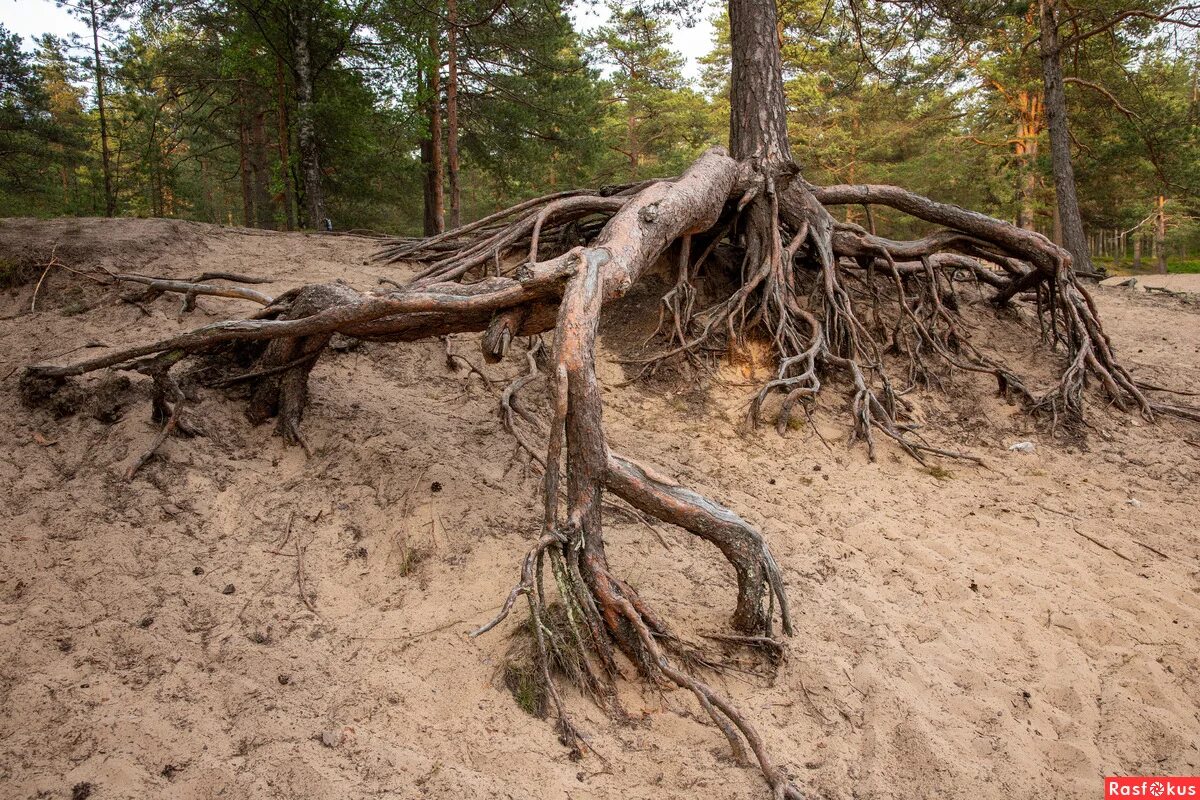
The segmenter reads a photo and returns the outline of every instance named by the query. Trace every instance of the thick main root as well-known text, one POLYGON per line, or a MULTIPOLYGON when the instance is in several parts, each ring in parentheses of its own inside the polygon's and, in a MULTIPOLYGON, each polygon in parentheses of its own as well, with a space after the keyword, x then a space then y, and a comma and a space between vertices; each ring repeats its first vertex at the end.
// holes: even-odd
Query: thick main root
POLYGON ((594 192, 567 192, 538 198, 435 238, 389 242, 380 259, 416 262, 422 268, 408 283, 364 293, 339 284, 301 287, 274 298, 249 288, 128 276, 109 277, 185 296, 185 311, 199 293, 248 300, 263 306, 256 314, 68 365, 28 367, 22 383, 30 403, 48 397, 71 377, 106 368, 141 371, 154 377, 165 435, 191 430, 184 392, 169 371, 190 361, 189 382, 218 386, 249 384, 251 419, 276 418, 279 434, 300 445, 308 374, 336 334, 373 341, 408 341, 478 330, 487 362, 500 361, 516 339, 555 330, 553 354, 536 343, 527 353, 528 368, 501 395, 502 422, 544 472, 542 529, 500 614, 478 633, 499 625, 523 595, 528 601, 540 675, 556 711, 563 740, 578 751, 587 747, 554 684, 560 672, 614 712, 621 657, 652 681, 666 681, 691 692, 740 756, 753 757, 777 797, 800 797, 799 791, 770 759, 759 734, 738 710, 697 676, 714 662, 679 637, 608 565, 601 522, 605 491, 645 514, 680 527, 712 543, 732 565, 737 587, 731 640, 780 652, 774 621, 789 635, 793 629, 782 574, 761 534, 732 511, 608 450, 594 363, 597 331, 603 306, 622 295, 677 241, 675 280, 661 304, 662 350, 640 364, 645 374, 672 358, 703 364, 710 353, 740 349, 750 335, 769 341, 779 366, 749 402, 756 422, 777 397, 780 431, 837 376, 851 387, 849 405, 854 434, 874 457, 880 432, 917 460, 933 455, 979 460, 969 454, 936 447, 919 437, 904 396, 919 385, 936 387, 954 370, 992 375, 999 389, 1058 424, 1078 420, 1084 412, 1086 383, 1093 382, 1120 408, 1200 419, 1200 409, 1154 401, 1117 359, 1086 289, 1075 279, 1067 253, 1036 233, 891 187, 863 186, 811 187, 787 168, 740 163, 714 148, 679 177, 594 192), (1046 344, 1066 354, 1059 380, 1041 390, 973 342, 960 312, 970 287, 998 308, 1030 298, 1046 344), (827 207, 847 204, 886 205, 940 228, 918 241, 895 241, 833 218, 827 207), (552 413, 544 420, 520 403, 520 392, 545 379, 552 413), (703 307, 698 283, 708 272, 736 287, 716 302, 703 307), (548 561, 553 593, 544 585, 548 561))

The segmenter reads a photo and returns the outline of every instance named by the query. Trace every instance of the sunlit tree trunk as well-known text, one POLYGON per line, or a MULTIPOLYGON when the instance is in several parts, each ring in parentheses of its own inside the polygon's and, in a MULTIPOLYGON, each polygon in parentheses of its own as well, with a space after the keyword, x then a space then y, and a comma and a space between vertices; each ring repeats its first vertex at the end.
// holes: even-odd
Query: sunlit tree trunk
POLYGON ((627 114, 626 123, 627 129, 626 133, 627 137, 626 147, 629 167, 629 180, 637 180, 640 157, 637 135, 637 120, 635 115, 630 112, 627 114))
POLYGON ((1037 171, 1038 141, 1040 130, 1042 109, 1040 97, 1035 92, 1023 91, 1018 93, 1019 113, 1018 131, 1016 149, 1020 173, 1018 225, 1028 230, 1034 230, 1038 181, 1037 171))
POLYGON ((791 161, 786 124, 786 111, 775 3, 770 0, 730 0, 729 7, 732 52, 730 137, 731 155, 738 160, 756 158, 765 166, 791 161))

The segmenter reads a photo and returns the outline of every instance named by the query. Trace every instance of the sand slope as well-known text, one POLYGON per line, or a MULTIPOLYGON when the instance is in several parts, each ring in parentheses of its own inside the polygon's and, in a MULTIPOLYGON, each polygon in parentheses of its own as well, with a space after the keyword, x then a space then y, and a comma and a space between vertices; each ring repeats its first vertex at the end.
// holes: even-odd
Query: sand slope
MULTIPOLYGON (((129 484, 120 477, 154 436, 145 387, 137 380, 126 407, 62 418, 19 407, 14 373, 0 388, 0 798, 66 798, 90 788, 93 798, 764 798, 759 773, 731 764, 724 740, 683 693, 628 688, 624 701, 639 721, 618 725, 574 697, 577 718, 605 758, 571 762, 548 724, 524 713, 496 677, 516 621, 477 641, 464 635, 496 609, 537 526, 536 477, 510 460, 514 445, 495 415, 497 386, 448 368, 440 341, 400 346, 368 345, 323 359, 314 372, 306 428, 313 459, 245 421, 238 401, 208 392, 198 410, 208 437, 173 441, 129 484)), ((605 389, 605 415, 613 446, 730 505, 764 530, 786 575, 799 630, 774 680, 734 673, 715 679, 756 721, 777 757, 816 798, 1099 797, 1103 774, 1200 774, 1200 445, 1200 430, 1168 420, 1153 425, 1094 406, 1087 440, 1053 438, 997 399, 917 398, 940 439, 985 456, 989 470, 950 463, 936 476, 884 446, 877 463, 844 442, 843 394, 833 386, 817 421, 832 449, 808 432, 747 431, 741 420, 748 387, 659 385, 605 389), (1035 455, 1008 453, 1008 443, 1036 441, 1035 455)), ((369 240, 239 232, 175 221, 0 221, 0 258, 42 258, 57 238, 63 260, 183 277, 214 268, 276 277, 267 291, 338 277, 365 288, 388 269, 366 265, 369 240)), ((94 342, 142 341, 249 310, 243 302, 201 298, 196 312, 179 320, 177 297, 135 307, 65 271, 48 275, 32 314, 28 284, 0 297, 0 373, 94 342)), ((640 523, 610 514, 610 548, 617 568, 681 631, 720 630, 733 606, 733 575, 715 551, 682 531, 659 526, 668 550, 640 523)), ((1148 380, 1200 391, 1200 315, 1178 299, 1100 289, 1097 303, 1126 362, 1148 380)), ((601 376, 611 388, 623 375, 611 357, 641 333, 654 296, 636 294, 606 320, 601 376)), ((993 345, 1016 363, 1029 358, 1032 340, 1004 322, 993 345)), ((524 370, 520 354, 484 371, 499 382, 524 370)), ((474 338, 464 336, 450 346, 479 364, 474 338)))

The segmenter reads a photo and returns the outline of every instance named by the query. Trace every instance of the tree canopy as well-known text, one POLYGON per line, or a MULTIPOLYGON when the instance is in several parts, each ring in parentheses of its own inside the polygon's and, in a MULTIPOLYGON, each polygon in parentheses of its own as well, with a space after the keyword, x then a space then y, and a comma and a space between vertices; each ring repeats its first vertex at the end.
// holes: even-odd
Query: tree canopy
MULTIPOLYGON (((603 184, 677 174, 706 147, 727 138, 729 25, 723 11, 714 18, 715 39, 699 76, 689 79, 669 34, 686 13, 675 3, 607 3, 602 24, 580 31, 562 2, 467 0, 450 1, 250 0, 143 2, 72 2, 66 8, 97 34, 92 40, 1 38, 4 165, 0 204, 9 215, 105 214, 170 216, 269 228, 334 227, 406 234, 475 219, 521 199, 566 186, 603 184)), ((784 0, 779 4, 789 128, 795 157, 811 177, 828 181, 900 183, 943 200, 977 208, 1057 238, 1061 229, 1040 52, 1038 3, 851 2, 784 0)), ((1200 183, 1200 45, 1190 19, 1174 5, 1095 3, 1073 6, 1055 18, 1079 211, 1093 257, 1127 261, 1144 242, 1181 263, 1200 246, 1195 214, 1200 183)))

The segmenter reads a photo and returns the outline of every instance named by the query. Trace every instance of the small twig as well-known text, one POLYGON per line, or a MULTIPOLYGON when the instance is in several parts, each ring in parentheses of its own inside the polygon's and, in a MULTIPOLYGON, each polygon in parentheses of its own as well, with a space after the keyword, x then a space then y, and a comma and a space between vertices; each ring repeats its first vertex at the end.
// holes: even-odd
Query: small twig
POLYGON ((1133 543, 1167 560, 1171 560, 1169 556, 1161 551, 1136 539, 1130 539, 1133 543))
POLYGON ((303 556, 306 548, 301 547, 300 542, 300 536, 297 535, 294 543, 296 552, 296 572, 298 591, 301 600, 306 607, 313 613, 319 615, 311 600, 309 598, 305 590, 304 581, 303 556))
MULTIPOLYGON (((655 536, 664 548, 670 550, 671 546, 659 529, 646 520, 638 510, 632 507, 628 508, 618 506, 605 502, 604 507, 612 511, 623 514, 633 519, 648 528, 655 536)), ((621 500, 624 502, 628 505, 627 501, 621 500)))
POLYGON ((843 668, 843 671, 847 679, 849 685, 865 699, 867 696, 866 692, 864 692, 856 686, 849 672, 846 668, 843 668))
POLYGON ((39 292, 47 276, 53 267, 61 265, 56 258, 57 242, 52 248, 50 257, 36 285, 32 295, 30 309, 31 313, 36 311, 36 303, 39 292))
POLYGON ((282 552, 283 547, 290 541, 295 513, 293 510, 289 515, 284 537, 280 544, 276 545, 274 549, 263 550, 267 553, 278 555, 290 555, 292 554, 282 552))
POLYGON ((1088 540, 1101 548, 1110 552, 1122 559, 1130 563, 1136 563, 1134 560, 1116 550, 1093 537, 1080 531, 1072 525, 1072 530, 1078 535, 1088 540))
POLYGON ((799 685, 810 709, 819 716, 827 723, 832 723, 832 720, 825 715, 816 705, 803 681, 804 680, 799 680, 799 685))
POLYGON ((381 637, 372 637, 368 636, 358 637, 348 637, 353 640, 384 641, 410 641, 426 637, 446 630, 456 625, 467 623, 467 619, 455 619, 431 629, 412 633, 395 636, 381 637))

